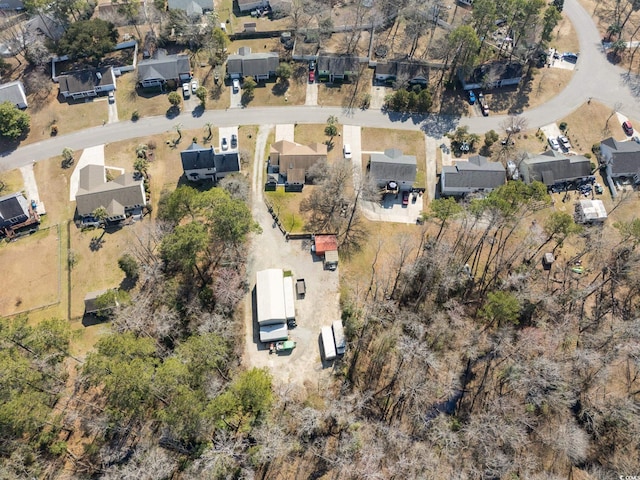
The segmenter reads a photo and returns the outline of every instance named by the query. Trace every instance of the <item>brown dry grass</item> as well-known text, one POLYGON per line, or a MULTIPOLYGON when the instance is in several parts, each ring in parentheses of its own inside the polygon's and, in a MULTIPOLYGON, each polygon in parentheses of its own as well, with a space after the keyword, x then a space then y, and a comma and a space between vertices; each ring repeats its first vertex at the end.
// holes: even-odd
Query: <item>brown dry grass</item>
MULTIPOLYGON (((74 168, 65 169, 61 168, 61 156, 56 156, 45 161, 39 162, 34 166, 34 173, 38 187, 39 196, 46 209, 47 213, 42 219, 42 225, 50 225, 61 224, 72 218, 75 210, 75 203, 69 202, 69 180, 74 168)), ((81 156, 82 150, 74 151, 74 156, 77 160, 81 156)))
POLYGON ((340 83, 330 84, 320 83, 318 86, 318 105, 327 106, 339 105, 346 108, 352 108, 357 109, 361 107, 363 95, 370 93, 373 75, 373 69, 367 68, 365 64, 360 64, 360 70, 359 81, 353 80, 349 83, 340 83))
POLYGON ((116 100, 118 111, 118 115, 121 120, 129 120, 135 110, 141 117, 165 115, 170 106, 166 93, 154 92, 145 92, 141 90, 136 90, 136 76, 134 72, 129 72, 118 78, 118 87, 116 91, 116 100))
POLYGON ((285 192, 284 187, 278 187, 275 191, 265 192, 265 196, 272 206, 282 225, 288 232, 297 233, 305 232, 305 226, 308 216, 300 212, 300 204, 306 198, 308 198, 315 187, 306 184, 302 192, 285 192))
POLYGON ((3 273, 8 280, 4 282, 0 298, 0 317, 14 315, 19 312, 37 308, 58 301, 60 280, 59 263, 61 248, 58 229, 54 228, 42 230, 34 234, 9 243, 4 241, 0 242, 0 263, 3 267, 3 273))
MULTIPOLYGON (((335 33, 326 41, 322 43, 323 51, 333 53, 344 53, 353 34, 344 32, 346 33, 335 33)), ((354 55, 359 56, 367 56, 368 54, 371 36, 369 31, 362 31, 355 48, 354 55)))
MULTIPOLYGON (((324 132, 325 125, 309 124, 296 124, 294 136, 296 142, 300 144, 307 145, 314 143, 325 143, 330 141, 330 137, 326 136, 324 132)), ((338 136, 333 138, 333 147, 328 150, 328 160, 330 163, 342 160, 342 145, 341 126, 338 124, 338 136)))
POLYGON ((306 76, 303 78, 293 77, 285 84, 273 81, 261 83, 254 91, 254 97, 249 104, 250 107, 263 106, 275 106, 302 105, 305 103, 306 95, 306 76))
POLYGON ((4 190, 0 194, 1 195, 9 194, 15 192, 20 191, 24 188, 23 179, 19 169, 13 169, 15 170, 0 172, 0 182, 4 183, 4 190))

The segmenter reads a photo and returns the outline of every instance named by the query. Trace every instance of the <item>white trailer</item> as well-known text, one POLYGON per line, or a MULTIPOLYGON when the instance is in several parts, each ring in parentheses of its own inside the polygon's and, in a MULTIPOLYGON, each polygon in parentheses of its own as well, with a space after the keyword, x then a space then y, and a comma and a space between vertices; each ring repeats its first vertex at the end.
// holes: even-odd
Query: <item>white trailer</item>
POLYGON ((287 321, 294 320, 295 318, 295 304, 294 300, 295 296, 294 292, 293 277, 289 276, 285 276, 283 280, 283 287, 285 307, 285 316, 287 321))
POLYGON ((336 358, 336 351, 335 346, 334 339, 331 327, 327 326, 323 326, 321 330, 321 335, 324 354, 324 360, 332 360, 336 358))
POLYGON ((282 269, 268 269, 257 272, 256 288, 257 304, 257 315, 259 325, 263 325, 281 323, 286 323, 285 301, 284 297, 283 280, 283 273, 282 269))
POLYGON ((337 320, 332 323, 333 334, 335 342, 336 351, 338 355, 344 355, 346 348, 346 341, 345 339, 343 325, 341 320, 337 320))

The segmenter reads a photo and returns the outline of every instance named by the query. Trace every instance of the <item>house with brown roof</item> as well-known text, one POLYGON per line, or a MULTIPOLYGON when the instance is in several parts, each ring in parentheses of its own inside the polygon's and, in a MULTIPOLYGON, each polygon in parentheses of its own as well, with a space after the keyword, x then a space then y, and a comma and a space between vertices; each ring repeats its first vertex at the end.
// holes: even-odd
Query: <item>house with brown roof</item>
POLYGON ((125 173, 111 181, 106 181, 106 170, 104 166, 90 164, 80 170, 79 186, 76 196, 77 215, 84 220, 96 222, 93 216, 94 211, 102 206, 107 212, 106 223, 117 223, 125 220, 127 216, 142 217, 142 209, 146 203, 146 196, 142 177, 131 173, 125 173))
POLYGON ((276 52, 264 52, 252 53, 250 47, 241 47, 237 54, 231 55, 227 58, 227 73, 231 79, 240 79, 246 77, 253 77, 256 81, 263 80, 267 80, 271 77, 275 76, 275 73, 279 65, 279 54, 276 52))
POLYGON ((314 165, 318 162, 327 160, 327 148, 326 144, 314 143, 308 146, 283 140, 271 144, 269 159, 270 173, 278 173, 284 178, 286 183, 293 184, 304 184, 307 173, 310 167, 314 165))
POLYGON ((78 99, 97 96, 101 93, 105 93, 116 90, 116 78, 112 67, 103 67, 101 68, 91 69, 69 72, 62 74, 58 76, 59 92, 63 95, 65 99, 78 99))

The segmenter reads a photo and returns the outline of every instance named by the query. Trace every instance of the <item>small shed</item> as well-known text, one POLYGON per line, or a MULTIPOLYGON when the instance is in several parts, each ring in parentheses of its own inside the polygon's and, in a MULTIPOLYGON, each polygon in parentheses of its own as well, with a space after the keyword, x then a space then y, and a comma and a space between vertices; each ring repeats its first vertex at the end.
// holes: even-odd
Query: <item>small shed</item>
POLYGON ((548 252, 544 254, 542 262, 543 262, 543 267, 545 270, 549 270, 554 262, 555 258, 552 252, 548 252))
POLYGON ((320 256, 324 256, 327 251, 337 251, 338 248, 336 235, 315 235, 314 243, 316 255, 320 256))
POLYGON ((113 304, 106 306, 99 306, 98 298, 107 293, 110 292, 110 289, 104 289, 106 290, 101 290, 87 293, 84 299, 85 309, 85 314, 94 314, 102 312, 108 311, 118 306, 118 303, 115 295, 113 298, 113 304))

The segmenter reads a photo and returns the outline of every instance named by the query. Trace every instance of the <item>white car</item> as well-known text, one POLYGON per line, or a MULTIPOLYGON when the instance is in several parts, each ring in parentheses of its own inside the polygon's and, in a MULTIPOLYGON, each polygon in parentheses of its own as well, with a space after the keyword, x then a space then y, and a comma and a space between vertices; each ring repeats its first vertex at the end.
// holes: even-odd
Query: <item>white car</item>
POLYGON ((191 83, 191 89, 193 93, 195 93, 199 86, 199 84, 198 80, 194 78, 191 83))
POLYGON ((563 149, 567 150, 568 152, 571 148, 571 146, 570 142, 566 136, 562 135, 561 134, 558 138, 559 143, 562 145, 563 149))
POLYGON ((345 159, 350 159, 352 158, 352 154, 350 145, 348 144, 344 144, 343 149, 343 154, 345 159))
POLYGON ((560 150, 560 147, 557 139, 552 137, 548 137, 548 142, 552 149, 557 151, 560 150))
POLYGON ((232 83, 233 93, 238 93, 240 89, 240 83, 238 79, 234 79, 232 83))
POLYGON ((185 99, 190 98, 190 87, 188 83, 184 83, 183 86, 183 95, 185 99))

